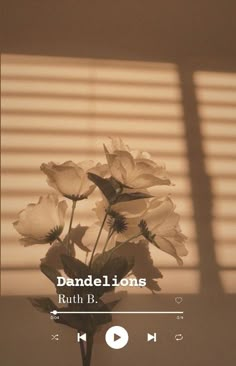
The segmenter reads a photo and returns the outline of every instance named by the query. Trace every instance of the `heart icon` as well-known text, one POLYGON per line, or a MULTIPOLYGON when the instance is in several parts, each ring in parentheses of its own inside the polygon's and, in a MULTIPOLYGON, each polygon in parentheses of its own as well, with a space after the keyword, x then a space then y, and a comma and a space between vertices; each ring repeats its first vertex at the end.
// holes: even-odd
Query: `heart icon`
POLYGON ((181 304, 183 302, 183 298, 181 297, 177 297, 176 296, 175 301, 177 304, 181 304))

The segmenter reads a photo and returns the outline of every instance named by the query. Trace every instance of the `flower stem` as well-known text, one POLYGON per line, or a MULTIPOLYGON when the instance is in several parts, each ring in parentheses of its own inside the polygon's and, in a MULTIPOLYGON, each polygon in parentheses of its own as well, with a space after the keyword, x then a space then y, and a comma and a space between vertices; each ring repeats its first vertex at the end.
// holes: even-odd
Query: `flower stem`
POLYGON ((111 229, 110 230, 107 237, 103 250, 103 254, 105 252, 108 244, 111 238, 115 231, 116 230, 111 229))
POLYGON ((92 263, 95 252, 100 238, 101 234, 107 218, 109 210, 109 207, 106 211, 102 224, 99 231, 98 236, 95 243, 91 256, 91 258, 89 264, 89 268, 91 268, 92 263))
POLYGON ((115 251, 124 245, 128 243, 134 239, 135 239, 142 235, 142 233, 141 232, 137 234, 129 238, 129 239, 122 243, 118 245, 111 250, 110 257, 111 259, 111 257, 115 251))
POLYGON ((86 361, 85 356, 86 358, 85 350, 83 342, 79 342, 80 344, 81 355, 83 366, 87 365, 85 363, 86 361))
POLYGON ((92 355, 93 345, 93 334, 89 334, 88 337, 87 344, 86 361, 85 365, 88 366, 90 366, 91 362, 92 355))
POLYGON ((80 344, 80 348, 82 361, 82 365, 85 366, 90 366, 91 364, 92 353, 93 347, 93 339, 94 335, 92 334, 88 334, 87 339, 86 345, 87 344, 86 350, 84 344, 81 340, 80 344))
POLYGON ((87 266, 88 256, 89 252, 86 252, 85 257, 85 263, 87 266))
POLYGON ((67 241, 67 245, 69 249, 70 246, 70 234, 72 226, 74 215, 75 210, 77 201, 73 200, 72 207, 71 216, 70 221, 69 228, 67 236, 68 236, 67 241))

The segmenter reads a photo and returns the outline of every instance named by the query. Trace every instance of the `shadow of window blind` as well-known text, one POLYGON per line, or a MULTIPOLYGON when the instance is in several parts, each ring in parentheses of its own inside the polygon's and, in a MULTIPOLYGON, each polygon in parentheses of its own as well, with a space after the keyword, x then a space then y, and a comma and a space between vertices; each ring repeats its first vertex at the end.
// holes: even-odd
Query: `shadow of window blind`
POLYGON ((199 113, 201 121, 201 130, 203 138, 203 144, 205 156, 205 162, 206 170, 211 178, 211 185, 213 197, 212 224, 215 246, 216 257, 218 268, 223 287, 226 293, 235 293, 236 289, 235 285, 236 281, 236 215, 235 211, 236 203, 235 183, 236 175, 236 78, 236 74, 197 71, 199 72, 195 72, 194 78, 197 96, 199 113))
MULTIPOLYGON (((189 256, 185 258, 184 268, 179 268, 172 257, 152 249, 153 258, 164 274, 164 279, 160 281, 164 293, 197 293, 199 289, 199 264, 192 205, 191 192, 184 134, 182 103, 178 72, 174 64, 58 58, 52 57, 3 55, 2 60, 2 290, 4 295, 42 294, 55 292, 53 288, 40 272, 38 268, 40 259, 45 255, 48 245, 38 245, 28 248, 22 247, 18 241, 18 235, 14 230, 12 224, 18 212, 31 202, 37 202, 39 195, 51 191, 46 182, 45 176, 39 170, 41 163, 51 161, 60 163, 70 159, 77 162, 87 159, 91 159, 104 161, 102 145, 107 136, 120 137, 133 148, 149 152, 156 161, 164 161, 174 185, 173 196, 180 214, 183 232, 188 236, 189 256)), ((94 220, 91 211, 94 201, 90 199, 80 205, 75 216, 75 223, 88 224, 94 220)), ((99 199, 99 192, 95 191, 93 198, 99 199)))

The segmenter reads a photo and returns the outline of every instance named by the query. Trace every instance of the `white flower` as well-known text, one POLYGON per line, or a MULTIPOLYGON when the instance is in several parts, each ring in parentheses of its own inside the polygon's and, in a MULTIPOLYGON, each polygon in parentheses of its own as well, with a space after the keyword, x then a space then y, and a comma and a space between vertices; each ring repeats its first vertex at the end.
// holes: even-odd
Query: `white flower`
POLYGON ((129 146, 124 145, 121 139, 117 140, 112 140, 110 151, 105 147, 105 151, 107 160, 111 175, 120 182, 129 187, 139 189, 146 188, 158 185, 169 185, 170 181, 167 177, 165 167, 162 165, 157 165, 154 161, 150 159, 148 154, 136 152, 131 152, 128 147, 129 146))
POLYGON ((15 222, 13 224, 15 228, 23 237, 21 240, 25 246, 36 244, 52 243, 59 236, 63 230, 65 221, 65 215, 67 207, 66 201, 58 202, 58 197, 52 194, 50 194, 45 196, 41 196, 37 204, 30 204, 23 210, 19 213, 18 220, 15 222))
MULTIPOLYGON (((134 226, 137 233, 139 223, 143 215, 146 211, 148 206, 148 199, 143 199, 141 200, 125 202, 118 203, 112 206, 112 210, 113 210, 125 217, 125 221, 128 223, 127 228, 128 229, 121 233, 115 233, 110 240, 109 247, 114 246, 116 241, 120 242, 129 239, 133 234, 133 228, 134 226)), ((106 213, 106 209, 108 208, 108 203, 105 198, 97 202, 94 210, 96 214, 98 221, 89 227, 85 234, 83 238, 83 244, 88 248, 92 250, 96 241, 98 234, 100 228, 106 213)), ((98 252, 102 252, 110 228, 109 223, 109 215, 104 226, 97 249, 98 252)))
POLYGON ((113 153, 115 151, 126 151, 131 152, 131 150, 128 145, 126 145, 120 137, 114 138, 115 137, 110 137, 108 143, 106 145, 107 149, 108 147, 109 152, 113 153))
MULTIPOLYGON (((135 234, 139 231, 138 226, 139 223, 149 206, 149 203, 147 199, 138 200, 118 203, 112 206, 112 210, 119 214, 124 216, 127 227, 122 233, 116 233, 115 232, 110 242, 112 246, 116 241, 121 242, 125 241, 135 234)), ((88 229, 83 239, 83 243, 90 248, 94 245, 95 239, 104 218, 108 204, 105 198, 103 200, 96 202, 96 206, 95 211, 97 217, 99 221, 88 229)), ((109 215, 104 227, 102 234, 103 236, 101 240, 104 244, 108 232, 110 228, 109 223, 109 215)))
MULTIPOLYGON (((150 203, 150 208, 143 218, 147 225, 147 229, 149 230, 151 235, 155 235, 154 237, 154 241, 162 251, 166 252, 176 258, 177 262, 181 265, 183 262, 180 257, 185 256, 188 254, 185 244, 187 238, 182 233, 180 229, 179 222, 180 216, 174 212, 175 208, 174 204, 170 198, 166 198, 165 200, 153 199, 150 203)), ((149 235, 144 233, 147 239, 149 235)))
POLYGON ((64 196, 75 201, 83 199, 88 197, 93 191, 96 187, 88 178, 87 173, 90 172, 99 175, 104 175, 106 171, 106 166, 100 164, 94 165, 93 161, 86 161, 76 164, 72 161, 68 161, 61 164, 56 164, 52 162, 47 164, 43 163, 41 166, 41 170, 47 175, 48 179, 47 181, 49 185, 56 189, 64 196))

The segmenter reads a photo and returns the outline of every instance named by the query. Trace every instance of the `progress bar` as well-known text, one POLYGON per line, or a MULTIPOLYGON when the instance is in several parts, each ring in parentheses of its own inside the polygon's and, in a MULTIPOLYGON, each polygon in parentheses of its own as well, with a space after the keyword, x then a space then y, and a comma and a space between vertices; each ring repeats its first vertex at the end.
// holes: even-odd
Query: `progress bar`
POLYGON ((54 315, 61 314, 184 314, 184 312, 182 311, 60 311, 54 310, 50 312, 50 313, 54 315))

